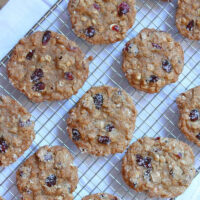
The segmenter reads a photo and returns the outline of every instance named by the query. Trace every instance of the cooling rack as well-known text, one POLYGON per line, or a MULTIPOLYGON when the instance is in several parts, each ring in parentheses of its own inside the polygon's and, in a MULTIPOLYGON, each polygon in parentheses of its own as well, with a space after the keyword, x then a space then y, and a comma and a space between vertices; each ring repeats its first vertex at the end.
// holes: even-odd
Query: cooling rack
POLYGON ((74 194, 75 200, 80 200, 82 197, 91 193, 102 192, 107 192, 115 195, 124 200, 144 200, 149 198, 143 193, 136 193, 125 184, 121 175, 121 160, 124 154, 117 154, 99 158, 86 154, 81 153, 72 142, 66 134, 66 120, 68 111, 73 107, 80 98, 90 87, 105 84, 116 87, 125 89, 132 97, 138 112, 135 129, 132 142, 143 136, 162 136, 176 138, 189 144, 192 148, 195 154, 195 166, 198 176, 200 168, 200 152, 199 148, 188 141, 185 138, 180 132, 177 125, 179 115, 175 100, 180 93, 195 86, 200 85, 200 43, 196 41, 191 41, 181 36, 178 32, 175 26, 175 14, 177 2, 164 2, 156 0, 137 0, 136 6, 137 10, 136 20, 134 26, 128 31, 127 36, 124 40, 110 45, 93 46, 82 40, 76 37, 72 31, 68 13, 66 8, 68 1, 63 0, 59 0, 52 6, 49 0, 49 10, 26 35, 27 36, 36 31, 49 29, 65 35, 70 39, 76 42, 87 56, 93 56, 93 60, 90 64, 90 73, 86 82, 79 92, 68 100, 56 102, 46 102, 38 104, 32 103, 22 94, 11 86, 8 80, 6 72, 6 64, 10 56, 11 52, 6 55, 0 63, 0 94, 10 95, 29 110, 35 123, 36 138, 30 148, 13 164, 5 168, 0 168, 0 193, 6 200, 15 199, 20 199, 20 195, 17 190, 15 182, 15 172, 21 163, 41 146, 46 145, 63 145, 73 154, 75 161, 74 161, 79 170, 79 183, 74 194), (166 86, 157 94, 148 94, 136 90, 129 85, 121 69, 121 52, 126 42, 137 35, 139 31, 146 27, 153 28, 171 33, 174 39, 180 42, 184 50, 185 56, 185 64, 183 72, 176 83, 166 86))

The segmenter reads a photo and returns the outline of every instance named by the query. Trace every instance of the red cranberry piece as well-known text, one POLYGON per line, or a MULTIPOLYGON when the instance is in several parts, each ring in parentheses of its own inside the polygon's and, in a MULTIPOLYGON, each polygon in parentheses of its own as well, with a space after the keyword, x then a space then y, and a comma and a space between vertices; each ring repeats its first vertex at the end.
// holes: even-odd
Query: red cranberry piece
POLYGON ((5 153, 7 150, 9 146, 6 141, 2 136, 0 139, 0 153, 5 153))
POLYGON ((137 154, 136 157, 136 161, 139 166, 143 166, 143 161, 144 163, 143 158, 140 154, 137 154))
POLYGON ((182 153, 177 153, 179 154, 173 154, 179 159, 183 158, 182 157, 182 153))
POLYGON ((160 137, 156 137, 155 140, 160 140, 160 137))
POLYGON ((198 110, 197 109, 193 109, 193 111, 192 109, 189 116, 191 121, 193 121, 193 122, 198 120, 200 115, 198 110))
POLYGON ((101 94, 96 94, 93 98, 93 99, 96 109, 100 109, 102 107, 103 103, 103 95, 101 94))
POLYGON ((98 138, 98 142, 102 144, 110 144, 111 141, 109 137, 107 136, 99 136, 98 138))
POLYGON ((114 130, 114 126, 111 124, 107 124, 105 128, 107 132, 111 132, 112 130, 113 128, 114 130))
POLYGON ((72 73, 70 72, 65 72, 64 77, 65 79, 69 80, 73 80, 74 78, 72 73))
POLYGON ((196 134, 196 137, 199 141, 200 139, 200 132, 197 136, 196 134))
POLYGON ((29 118, 28 120, 24 122, 20 119, 19 122, 19 126, 22 127, 29 127, 32 123, 29 118))
POLYGON ((39 68, 38 70, 37 68, 31 76, 31 80, 34 82, 38 82, 44 75, 43 70, 39 68))
POLYGON ((34 91, 41 91, 45 89, 45 84, 43 82, 39 82, 35 84, 32 88, 34 91))
POLYGON ((151 168, 152 168, 151 162, 151 158, 150 157, 146 157, 144 158, 144 162, 143 166, 148 169, 151 168))
POLYGON ((53 175, 51 175, 47 177, 45 182, 48 187, 52 187, 52 186, 56 185, 57 176, 56 178, 56 176, 52 174, 53 175))
POLYGON ((125 2, 123 2, 119 5, 118 10, 118 15, 121 16, 128 13, 129 11, 129 5, 125 2))
POLYGON ((131 48, 132 50, 133 44, 131 43, 126 43, 125 48, 125 50, 129 53, 131 53, 131 48))
POLYGON ((113 31, 119 32, 119 30, 120 30, 118 25, 113 25, 112 28, 113 31))
POLYGON ((93 6, 95 9, 100 10, 100 8, 99 4, 95 3, 94 2, 93 6))
POLYGON ((194 27, 194 20, 191 20, 186 27, 186 28, 188 31, 192 31, 194 27))
POLYGON ((152 46, 157 49, 162 49, 162 48, 159 44, 155 43, 152 43, 152 46))
POLYGON ((156 75, 151 75, 149 78, 149 82, 152 83, 156 83, 159 79, 156 75))
POLYGON ((26 55, 26 59, 29 60, 31 60, 35 52, 35 50, 30 50, 28 54, 26 55))
POLYGON ((172 67, 169 61, 167 60, 163 60, 162 62, 162 66, 163 70, 167 72, 168 73, 170 73, 172 71, 172 67))
POLYGON ((46 45, 49 41, 51 37, 51 31, 47 31, 49 30, 45 31, 45 32, 42 39, 42 45, 46 45))
POLYGON ((75 142, 76 141, 80 140, 81 136, 80 132, 76 129, 74 127, 72 130, 72 138, 75 142))
POLYGON ((94 27, 91 26, 89 27, 85 30, 85 35, 90 38, 94 37, 94 36, 96 32, 94 27))

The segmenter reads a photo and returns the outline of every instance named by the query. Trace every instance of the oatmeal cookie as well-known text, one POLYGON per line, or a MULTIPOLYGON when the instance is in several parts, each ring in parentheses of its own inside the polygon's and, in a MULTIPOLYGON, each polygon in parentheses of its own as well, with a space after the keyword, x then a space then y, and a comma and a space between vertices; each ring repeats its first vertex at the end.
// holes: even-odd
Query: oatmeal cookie
POLYGON ((83 198, 82 200, 117 200, 120 199, 115 196, 105 193, 96 193, 98 194, 89 195, 83 198))
POLYGON ((68 99, 80 89, 86 80, 88 76, 88 60, 84 60, 84 55, 79 48, 75 43, 69 40, 64 36, 60 34, 50 31, 43 32, 37 32, 28 37, 21 40, 19 42, 16 46, 8 63, 7 68, 8 76, 12 84, 18 89, 25 94, 28 98, 34 102, 40 102, 48 100, 50 101, 68 99))
POLYGON ((70 0, 68 6, 68 10, 69 12, 73 30, 77 36, 82 38, 93 44, 107 44, 116 42, 121 40, 125 38, 127 30, 133 26, 135 19, 136 12, 135 5, 135 0, 92 0, 88 1, 84 0, 70 0))
POLYGON ((200 147, 200 86, 195 87, 181 94, 177 97, 176 102, 178 106, 180 112, 180 116, 178 125, 183 134, 191 141, 195 143, 200 147))
POLYGON ((70 110, 68 119, 67 120, 67 131, 70 137, 75 144, 83 151, 98 156, 102 156, 116 153, 123 152, 130 142, 135 126, 135 121, 137 113, 133 102, 130 96, 123 90, 122 90, 108 86, 102 86, 100 87, 94 87, 89 90, 80 100, 74 108, 70 110))
POLYGON ((178 6, 176 14, 176 25, 179 31, 183 36, 188 38, 192 40, 200 40, 200 1, 198 0, 179 0, 178 2, 178 6))
POLYGON ((20 193, 22 194, 23 200, 45 199, 52 200, 72 200, 73 198, 72 193, 76 188, 78 181, 77 167, 73 166, 73 157, 65 147, 57 146, 51 147, 43 146, 33 155, 29 158, 22 164, 18 170, 16 175, 17 185, 20 193))
POLYGON ((187 188, 190 184, 195 175, 195 170, 193 166, 194 162, 194 155, 191 148, 186 144, 182 142, 175 139, 169 138, 151 138, 145 137, 132 144, 129 148, 126 154, 123 159, 122 164, 122 174, 125 182, 132 188, 138 192, 145 192, 151 197, 173 198, 183 193, 187 188))
POLYGON ((161 88, 168 84, 176 82, 178 79, 178 77, 182 71, 184 64, 184 54, 180 44, 174 41, 170 34, 160 31, 153 29, 143 29, 136 37, 128 42, 127 43, 123 51, 123 60, 122 69, 130 84, 137 89, 149 93, 155 93, 159 92, 161 88))
POLYGON ((31 115, 24 107, 23 107, 13 99, 8 96, 0 96, 0 166, 6 166, 14 162, 29 148, 33 141, 35 137, 34 126, 34 122, 30 121, 31 115))

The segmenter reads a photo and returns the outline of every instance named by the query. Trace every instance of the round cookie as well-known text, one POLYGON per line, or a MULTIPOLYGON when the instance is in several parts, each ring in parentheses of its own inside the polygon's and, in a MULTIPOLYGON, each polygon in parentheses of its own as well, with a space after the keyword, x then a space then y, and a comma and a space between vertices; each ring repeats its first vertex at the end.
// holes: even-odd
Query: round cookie
POLYGON ((57 146, 51 147, 43 146, 33 155, 29 158, 21 165, 16 174, 17 186, 20 193, 21 193, 24 200, 39 199, 58 200, 62 199, 63 200, 72 200, 73 198, 72 193, 76 188, 78 181, 77 167, 73 166, 73 157, 65 147, 57 146))
POLYGON ((98 194, 89 195, 81 199, 84 200, 116 200, 120 199, 115 196, 105 193, 96 193, 98 194))
POLYGON ((192 40, 200 40, 200 1, 198 0, 179 0, 178 2, 178 6, 176 14, 176 25, 179 31, 183 36, 188 38, 192 40))
POLYGON ((181 94, 177 97, 176 102, 178 106, 180 114, 179 122, 178 125, 183 134, 191 141, 195 143, 200 147, 200 86, 195 87, 181 94))
POLYGON ((93 87, 82 97, 74 108, 70 110, 68 119, 67 120, 67 131, 69 135, 72 140, 80 149, 82 151, 98 156, 103 156, 123 152, 130 142, 135 126, 135 121, 137 113, 133 102, 130 96, 123 90, 122 90, 108 86, 103 86, 99 87, 93 87))
POLYGON ((34 126, 34 122, 30 121, 31 115, 26 109, 19 104, 13 99, 8 96, 0 96, 0 166, 6 166, 14 162, 29 148, 33 141, 35 137, 34 126))
POLYGON ((84 59, 84 55, 81 51, 79 47, 73 42, 69 40, 64 36, 60 34, 50 31, 44 32, 37 32, 33 34, 27 38, 21 39, 16 46, 8 63, 7 68, 8 76, 12 84, 18 89, 25 94, 28 98, 34 102, 41 102, 47 100, 52 101, 57 100, 61 100, 69 98, 74 94, 81 88, 88 76, 88 61, 84 59))
POLYGON ((121 40, 125 38, 127 31, 133 26, 135 19, 136 12, 135 5, 135 0, 124 0, 126 1, 120 0, 92 0, 88 1, 82 0, 70 0, 68 5, 68 9, 70 16, 72 26, 73 30, 77 36, 82 38, 93 44, 107 44, 116 42, 121 40))
POLYGON ((123 60, 122 69, 124 72, 126 77, 131 85, 137 89, 149 93, 155 93, 159 92, 161 88, 168 84, 176 82, 182 70, 184 63, 184 54, 180 44, 174 41, 170 34, 160 31, 153 29, 143 29, 136 37, 128 42, 127 43, 123 51, 123 60))
POLYGON ((122 164, 122 174, 125 182, 132 188, 138 192, 146 192, 150 197, 173 198, 183 193, 190 184, 195 175, 195 170, 193 166, 194 162, 194 155, 191 148, 186 144, 182 142, 175 139, 169 138, 152 138, 144 137, 131 145, 123 159, 122 164))

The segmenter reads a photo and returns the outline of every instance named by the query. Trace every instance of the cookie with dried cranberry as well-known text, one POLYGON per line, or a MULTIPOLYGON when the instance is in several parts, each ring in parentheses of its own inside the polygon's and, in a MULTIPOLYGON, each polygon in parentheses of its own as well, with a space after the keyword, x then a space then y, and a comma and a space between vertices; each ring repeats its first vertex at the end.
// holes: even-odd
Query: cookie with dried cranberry
POLYGON ((28 37, 21 40, 19 42, 16 46, 13 52, 10 60, 7 66, 8 76, 12 84, 18 89, 25 94, 28 98, 34 102, 41 102, 47 100, 51 101, 58 100, 68 99, 80 89, 84 83, 88 76, 88 60, 84 60, 84 55, 81 51, 79 47, 73 42, 69 40, 63 35, 50 31, 43 32, 37 32, 28 37))
POLYGON ((176 25, 179 31, 183 36, 188 38, 192 40, 200 40, 200 1, 198 0, 179 0, 178 2, 178 6, 176 14, 176 25))
POLYGON ((151 138, 145 137, 140 139, 131 145, 128 150, 123 159, 122 164, 122 173, 124 181, 133 189, 138 192, 146 192, 150 197, 173 198, 181 194, 185 191, 192 181, 195 175, 194 162, 194 155, 192 149, 186 144, 182 142, 175 139, 169 138, 151 138))
POLYGON ((121 40, 125 38, 127 31, 133 26, 135 19, 136 12, 135 5, 135 0, 93 0, 88 1, 82 0, 70 0, 68 5, 68 9, 70 16, 72 27, 74 31, 77 36, 82 38, 93 44, 107 44, 116 42, 121 40))
POLYGON ((159 92, 161 88, 168 84, 173 83, 177 81, 179 76, 182 71, 184 64, 184 54, 180 44, 174 41, 170 34, 160 31, 153 29, 143 29, 138 35, 127 43, 123 51, 123 60, 122 69, 124 72, 126 77, 131 85, 137 89, 149 93, 155 93, 159 92))
POLYGON ((59 146, 50 147, 48 146, 43 146, 33 155, 24 162, 19 168, 16 174, 17 185, 18 189, 22 196, 24 200, 38 199, 61 200, 59 199, 68 200, 72 200, 73 196, 72 192, 76 189, 78 181, 77 167, 73 166, 73 158, 69 151, 65 147, 59 146))
POLYGON ((79 147, 81 151, 86 152, 98 156, 103 156, 111 154, 123 152, 129 144, 135 127, 135 121, 137 113, 133 102, 130 96, 123 90, 122 90, 108 86, 102 86, 98 87, 93 87, 82 97, 74 108, 70 110, 68 119, 67 120, 67 131, 70 137, 75 144, 79 147))
POLYGON ((115 196, 105 193, 96 193, 98 194, 94 194, 86 196, 83 198, 81 199, 84 200, 118 200, 120 199, 115 196))
POLYGON ((199 146, 200 148, 200 86, 195 87, 181 94, 177 97, 176 102, 178 106, 180 114, 179 121, 178 125, 181 131, 187 138, 189 140, 193 142, 199 146))
POLYGON ((31 115, 24 107, 23 107, 13 99, 11 97, 7 96, 0 96, 0 166, 6 166, 14 162, 29 148, 33 141, 35 137, 34 126, 34 122, 30 121, 31 115))

